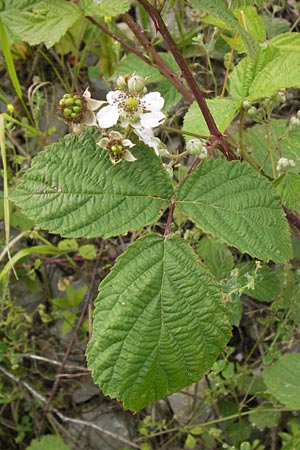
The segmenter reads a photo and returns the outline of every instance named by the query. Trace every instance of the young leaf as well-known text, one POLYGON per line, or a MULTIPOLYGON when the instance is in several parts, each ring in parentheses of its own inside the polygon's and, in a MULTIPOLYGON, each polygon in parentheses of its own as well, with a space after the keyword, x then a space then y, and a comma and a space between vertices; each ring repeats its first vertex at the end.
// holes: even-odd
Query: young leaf
POLYGON ((188 245, 180 239, 167 240, 151 233, 132 244, 120 258, 108 277, 100 284, 94 316, 94 330, 87 352, 88 365, 92 371, 95 382, 99 384, 104 393, 123 401, 125 407, 137 411, 152 402, 178 390, 200 379, 213 363, 230 336, 230 329, 217 286, 205 269, 198 265, 196 256, 188 245))
POLYGON ((300 73, 299 69, 300 63, 300 52, 284 52, 267 64, 261 71, 257 73, 249 89, 249 99, 255 100, 273 95, 276 91, 287 88, 299 87, 300 83, 300 73))
POLYGON ((180 210, 189 216, 204 231, 224 240, 228 244, 236 247, 242 252, 249 253, 250 255, 267 261, 271 259, 276 262, 285 262, 292 254, 288 225, 281 208, 274 189, 265 179, 247 165, 239 162, 228 162, 224 160, 203 161, 179 187, 177 198, 177 205, 180 210))
POLYGON ((230 275, 230 273, 234 266, 234 262, 233 255, 225 244, 205 235, 199 242, 196 250, 198 255, 202 258, 207 266, 215 277, 220 280, 230 275))
POLYGON ((263 372, 263 378, 269 392, 280 402, 288 407, 288 408, 297 410, 300 409, 300 381, 299 377, 300 369, 300 353, 291 353, 286 355, 271 366, 265 368, 263 372))
POLYGON ((233 31, 238 32, 241 36, 244 42, 246 48, 251 58, 255 58, 258 52, 258 44, 256 40, 241 26, 236 18, 229 8, 224 0, 216 0, 212 1, 202 0, 191 0, 192 6, 197 9, 204 11, 213 15, 219 18, 225 22, 233 31))
POLYGON ((166 207, 172 194, 172 185, 169 177, 162 167, 159 160, 149 148, 143 145, 137 145, 132 151, 138 160, 133 163, 124 161, 115 166, 111 164, 107 151, 96 145, 94 135, 87 127, 83 132, 76 136, 68 135, 58 143, 52 145, 38 155, 33 161, 32 168, 28 170, 12 194, 12 199, 21 207, 25 214, 34 220, 40 226, 54 233, 58 233, 66 237, 90 237, 101 236, 105 238, 124 233, 131 229, 138 229, 157 220, 160 214, 161 208, 166 207))
POLYGON ((18 40, 27 42, 31 45, 36 45, 44 42, 47 48, 51 47, 60 40, 60 39, 74 23, 78 20, 81 15, 80 7, 70 2, 62 0, 51 0, 51 2, 44 0, 35 5, 33 12, 10 10, 5 11, 2 16, 3 22, 9 31, 11 36, 14 36, 14 42, 18 37, 18 40))

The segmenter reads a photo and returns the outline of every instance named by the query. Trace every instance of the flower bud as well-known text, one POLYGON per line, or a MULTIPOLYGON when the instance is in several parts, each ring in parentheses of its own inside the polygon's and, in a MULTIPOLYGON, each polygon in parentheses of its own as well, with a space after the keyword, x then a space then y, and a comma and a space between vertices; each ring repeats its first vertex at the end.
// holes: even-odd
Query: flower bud
POLYGON ((128 90, 131 92, 141 92, 144 90, 145 86, 145 79, 137 75, 134 75, 129 78, 127 83, 128 87, 128 90))
POLYGON ((256 107, 254 106, 252 106, 248 109, 247 114, 250 117, 254 117, 256 116, 258 111, 256 107))
POLYGON ((127 87, 127 82, 125 77, 121 76, 120 75, 117 79, 117 87, 122 90, 122 89, 126 89, 127 87))
POLYGON ((245 100, 244 102, 243 100, 242 106, 245 111, 248 111, 251 107, 252 105, 250 101, 245 100))
POLYGON ((290 122, 291 125, 296 127, 300 126, 300 120, 298 116, 298 115, 297 113, 297 117, 293 116, 291 117, 290 122))
POLYGON ((207 150, 204 143, 200 139, 194 138, 187 143, 186 148, 187 152, 192 155, 194 155, 200 158, 201 159, 205 158, 207 155, 207 150))

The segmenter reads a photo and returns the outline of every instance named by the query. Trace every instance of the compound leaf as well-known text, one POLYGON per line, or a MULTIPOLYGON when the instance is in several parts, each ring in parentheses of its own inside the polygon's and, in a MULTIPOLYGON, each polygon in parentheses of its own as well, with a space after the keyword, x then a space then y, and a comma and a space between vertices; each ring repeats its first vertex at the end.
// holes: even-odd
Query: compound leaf
POLYGON ((188 245, 180 239, 166 239, 151 233, 132 244, 120 258, 108 277, 100 284, 94 316, 93 335, 87 350, 87 360, 95 381, 106 394, 123 401, 125 407, 136 411, 148 404, 180 389, 200 379, 213 363, 230 336, 230 328, 220 296, 218 287, 205 269, 197 264, 197 257, 188 245))
POLYGON ((220 238, 229 245, 237 247, 241 251, 266 261, 271 259, 276 262, 285 262, 292 254, 288 225, 281 208, 274 189, 266 180, 246 164, 235 161, 229 163, 224 160, 210 160, 202 162, 180 186, 177 197, 177 207, 191 218, 204 231, 220 238))
POLYGON ((67 136, 58 143, 51 145, 34 159, 32 167, 26 173, 11 196, 14 202, 20 206, 24 213, 42 227, 54 233, 58 233, 67 237, 90 237, 101 236, 105 238, 115 235, 126 233, 129 229, 138 229, 157 220, 160 214, 160 209, 167 206, 168 200, 172 194, 172 185, 169 177, 152 150, 144 145, 138 145, 134 147, 133 152, 138 160, 132 163, 124 161, 115 166, 111 164, 107 151, 98 147, 93 134, 87 127, 80 135, 75 136, 71 135, 67 136))

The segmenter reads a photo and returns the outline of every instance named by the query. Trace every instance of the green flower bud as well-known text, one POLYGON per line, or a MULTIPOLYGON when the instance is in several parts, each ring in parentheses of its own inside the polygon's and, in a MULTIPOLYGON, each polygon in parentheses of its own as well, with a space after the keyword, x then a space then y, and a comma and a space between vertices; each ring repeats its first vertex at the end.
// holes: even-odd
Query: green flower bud
POLYGON ((127 83, 128 85, 128 90, 131 92, 138 92, 136 93, 143 91, 145 87, 145 79, 137 75, 134 75, 129 78, 127 83))
POLYGON ((245 111, 248 111, 251 107, 252 105, 250 101, 245 100, 244 102, 243 100, 242 106, 245 111))
POLYGON ((127 82, 125 77, 121 76, 120 75, 117 79, 117 86, 121 89, 126 89, 127 87, 127 82))
POLYGON ((250 117, 254 117, 256 116, 258 111, 256 107, 255 106, 251 106, 247 112, 247 115, 250 117))

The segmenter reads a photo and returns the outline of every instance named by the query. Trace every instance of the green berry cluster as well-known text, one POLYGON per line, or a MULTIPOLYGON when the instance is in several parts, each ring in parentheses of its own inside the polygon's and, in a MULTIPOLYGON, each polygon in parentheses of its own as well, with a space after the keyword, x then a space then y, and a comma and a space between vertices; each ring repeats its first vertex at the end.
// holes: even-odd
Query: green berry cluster
POLYGON ((65 94, 62 98, 59 103, 58 110, 58 114, 65 120, 69 122, 76 123, 80 123, 86 111, 86 100, 81 96, 77 94, 65 94))

